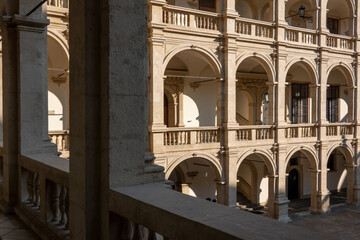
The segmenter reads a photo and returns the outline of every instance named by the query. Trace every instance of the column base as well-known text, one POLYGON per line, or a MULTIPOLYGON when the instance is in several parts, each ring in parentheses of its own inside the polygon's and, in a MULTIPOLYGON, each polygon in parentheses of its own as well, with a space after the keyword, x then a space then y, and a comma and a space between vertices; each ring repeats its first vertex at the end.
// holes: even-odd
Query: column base
POLYGON ((328 191, 326 192, 318 192, 317 195, 317 208, 315 209, 311 207, 310 210, 310 212, 317 214, 325 214, 330 212, 331 211, 330 204, 330 197, 331 193, 328 191))
POLYGON ((286 198, 288 197, 283 197, 279 198, 276 198, 275 202, 274 203, 274 218, 282 222, 290 222, 293 221, 289 218, 288 213, 288 204, 290 201, 286 198))

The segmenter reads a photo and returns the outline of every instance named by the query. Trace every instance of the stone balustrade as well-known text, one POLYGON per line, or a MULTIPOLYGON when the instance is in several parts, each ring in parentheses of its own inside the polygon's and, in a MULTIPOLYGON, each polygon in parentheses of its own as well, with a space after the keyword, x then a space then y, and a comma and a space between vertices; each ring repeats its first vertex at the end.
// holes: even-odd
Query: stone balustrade
POLYGON ((164 145, 166 146, 181 145, 196 144, 213 143, 219 142, 219 128, 217 127, 201 127, 197 128, 167 128, 167 129, 164 133, 164 145))
POLYGON ((272 23, 261 21, 250 19, 242 18, 238 17, 236 20, 235 30, 238 34, 247 36, 246 35, 254 37, 272 39, 274 38, 274 28, 272 23))
POLYGON ((317 35, 315 30, 311 30, 307 29, 292 27, 287 27, 285 31, 285 41, 294 42, 301 44, 308 45, 315 45, 318 43, 317 39, 317 35))
POLYGON ((317 125, 315 124, 290 124, 292 125, 288 125, 279 127, 279 129, 283 128, 285 132, 285 138, 307 138, 316 137, 317 135, 317 125))
POLYGON ((236 141, 241 141, 260 140, 265 140, 274 139, 274 135, 273 126, 271 126, 265 125, 267 126, 262 125, 256 126, 257 125, 253 126, 241 126, 236 129, 236 133, 235 138, 236 141))
POLYGON ((113 226, 109 227, 114 231, 110 232, 113 239, 127 239, 131 240, 140 239, 146 240, 155 239, 185 239, 189 240, 206 239, 225 239, 229 240, 242 239, 254 239, 254 233, 256 232, 256 239, 322 239, 325 237, 317 232, 305 231, 295 226, 279 222, 275 220, 222 205, 186 195, 166 188, 164 184, 158 183, 143 185, 111 189, 109 195, 110 221, 113 226), (270 231, 258 231, 264 226, 270 231), (123 226, 117 229, 116 226, 123 226))
POLYGON ((326 128, 326 136, 334 136, 332 137, 341 136, 352 135, 354 127, 352 123, 332 123, 324 125, 326 128))
POLYGON ((69 130, 65 130, 63 131, 49 131, 49 137, 51 138, 51 142, 58 145, 57 146, 58 151, 62 152, 63 151, 69 151, 70 147, 70 143, 69 130))
POLYGON ((44 239, 69 239, 69 199, 68 195, 69 181, 69 161, 50 154, 41 154, 29 156, 19 156, 19 162, 21 171, 19 171, 21 182, 20 181, 21 203, 16 206, 15 211, 18 216, 27 224, 33 225, 42 230, 36 233, 44 239))
POLYGON ((353 41, 352 37, 340 35, 332 34, 328 34, 326 39, 326 43, 328 47, 334 48, 338 48, 344 50, 353 50, 353 41))
POLYGON ((163 23, 170 25, 184 28, 201 29, 203 30, 218 31, 219 27, 219 19, 218 14, 209 12, 191 9, 175 6, 166 5, 163 9, 163 15, 162 19, 163 23))
POLYGON ((68 8, 69 4, 69 0, 47 0, 47 5, 61 8, 68 8))

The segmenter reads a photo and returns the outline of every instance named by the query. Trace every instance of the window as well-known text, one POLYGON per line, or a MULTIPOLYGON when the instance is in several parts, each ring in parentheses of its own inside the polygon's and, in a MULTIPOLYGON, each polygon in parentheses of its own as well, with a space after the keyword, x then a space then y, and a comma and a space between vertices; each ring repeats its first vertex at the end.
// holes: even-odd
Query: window
POLYGON ((339 33, 338 28, 339 24, 339 20, 331 18, 327 18, 327 28, 329 29, 330 33, 337 34, 339 33))
POLYGON ((292 123, 307 123, 308 121, 308 85, 306 84, 292 84, 292 123))
POLYGON ((201 10, 213 12, 216 12, 216 0, 199 0, 199 9, 201 10))
POLYGON ((331 86, 327 88, 327 93, 326 112, 326 116, 327 120, 331 123, 340 121, 339 120, 338 117, 339 113, 338 115, 339 91, 339 87, 337 86, 331 86))

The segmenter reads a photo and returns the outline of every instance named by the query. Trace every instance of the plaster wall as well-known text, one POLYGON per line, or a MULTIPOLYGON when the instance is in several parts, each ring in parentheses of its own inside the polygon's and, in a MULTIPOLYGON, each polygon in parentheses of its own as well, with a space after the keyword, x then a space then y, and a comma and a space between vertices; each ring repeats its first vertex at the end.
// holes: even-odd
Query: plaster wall
POLYGON ((328 179, 327 184, 329 192, 330 191, 335 190, 339 190, 343 188, 346 188, 347 178, 347 172, 344 166, 345 162, 345 161, 342 155, 335 155, 335 167, 336 171, 328 171, 328 179))

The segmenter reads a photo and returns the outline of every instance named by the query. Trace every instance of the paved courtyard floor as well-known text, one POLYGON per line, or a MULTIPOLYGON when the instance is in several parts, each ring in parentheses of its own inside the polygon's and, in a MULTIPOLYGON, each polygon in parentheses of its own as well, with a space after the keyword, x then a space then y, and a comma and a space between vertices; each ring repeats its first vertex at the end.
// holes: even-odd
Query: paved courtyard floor
POLYGON ((349 205, 343 204, 339 204, 331 208, 331 213, 324 215, 314 215, 307 212, 303 212, 291 215, 293 221, 288 224, 290 224, 303 227, 304 228, 329 235, 331 235, 337 239, 342 239, 351 240, 360 239, 360 207, 349 205))
POLYGON ((4 215, 4 214, 0 212, 0 239, 3 240, 35 240, 39 239, 32 231, 25 227, 25 226, 16 215, 4 215))

